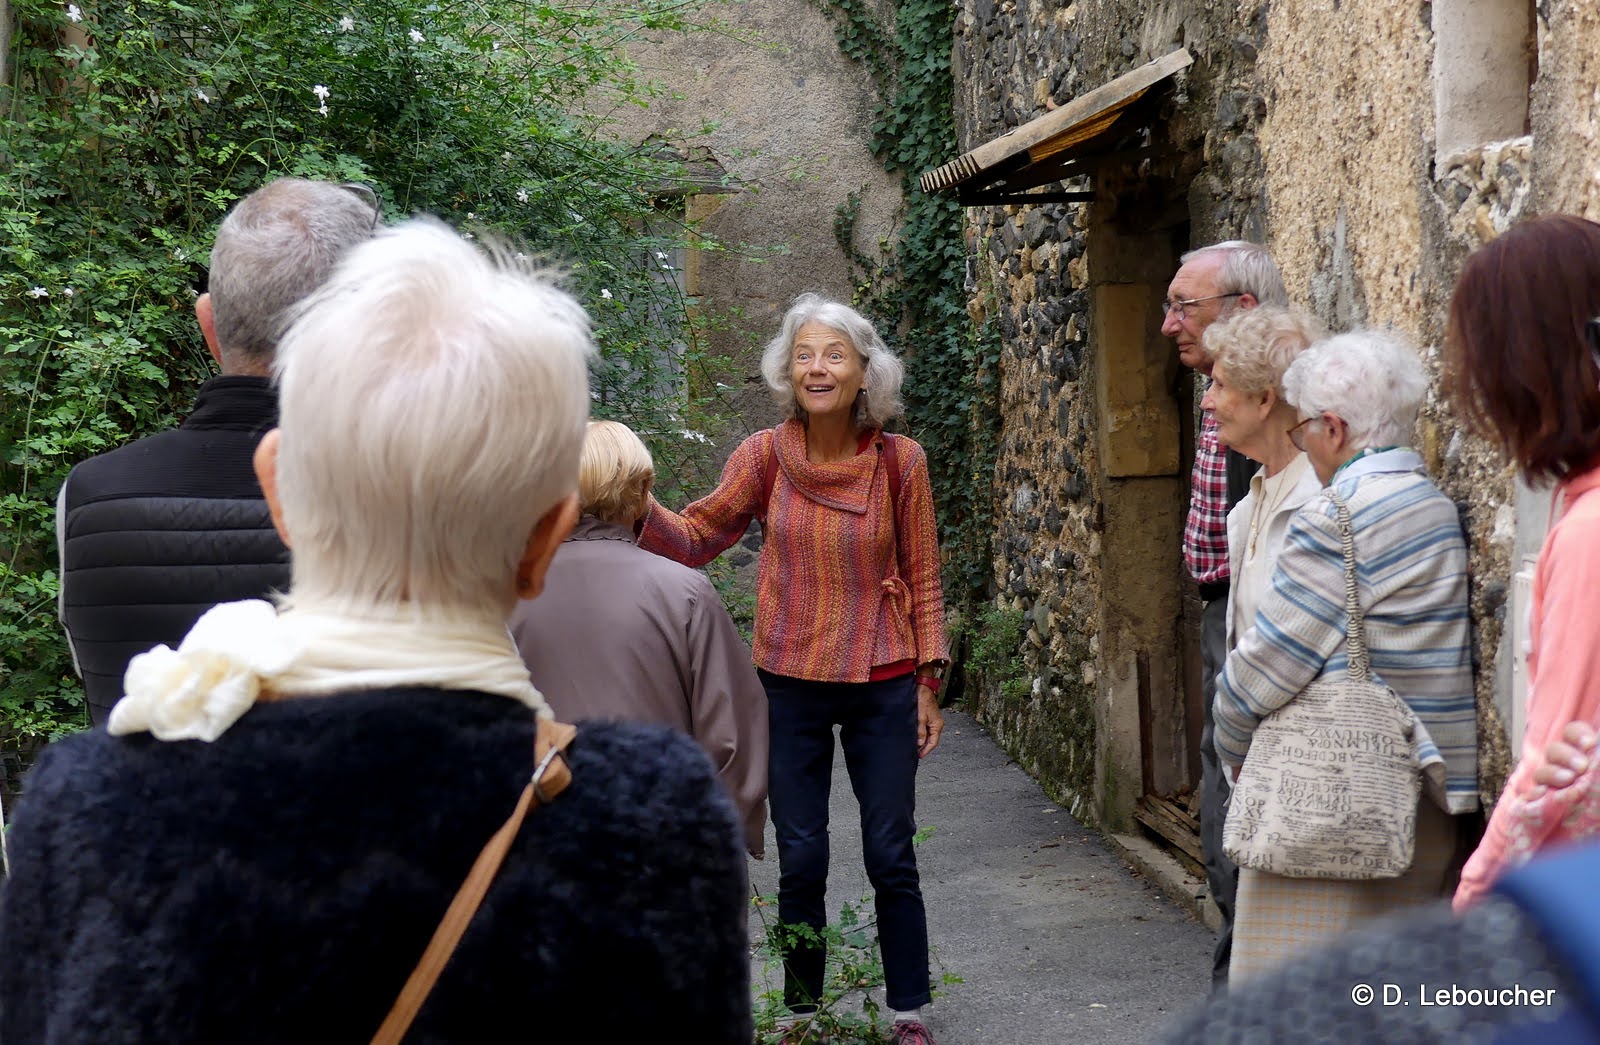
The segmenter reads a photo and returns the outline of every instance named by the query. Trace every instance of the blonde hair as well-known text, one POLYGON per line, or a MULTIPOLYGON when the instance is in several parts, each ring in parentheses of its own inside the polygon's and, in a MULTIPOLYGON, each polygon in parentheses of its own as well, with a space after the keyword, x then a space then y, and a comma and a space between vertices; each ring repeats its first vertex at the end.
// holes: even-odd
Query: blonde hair
POLYGON ((305 303, 279 348, 275 369, 280 387, 279 497, 286 530, 292 540, 292 600, 333 612, 399 614, 430 620, 508 614, 515 600, 515 572, 537 521, 576 489, 578 457, 589 405, 587 363, 593 352, 588 318, 576 301, 503 247, 479 250, 441 223, 425 218, 395 226, 351 250, 325 286, 305 303))
POLYGON ((589 422, 581 451, 579 470, 579 488, 582 512, 607 522, 632 524, 642 512, 655 472, 652 457, 647 447, 629 427, 619 422, 603 420, 589 422))
POLYGON ((1246 395, 1259 395, 1272 388, 1281 403, 1285 398, 1282 378, 1296 358, 1325 334, 1322 324, 1314 317, 1299 310, 1263 306, 1245 310, 1211 325, 1202 336, 1202 348, 1212 360, 1226 369, 1227 383, 1246 395))

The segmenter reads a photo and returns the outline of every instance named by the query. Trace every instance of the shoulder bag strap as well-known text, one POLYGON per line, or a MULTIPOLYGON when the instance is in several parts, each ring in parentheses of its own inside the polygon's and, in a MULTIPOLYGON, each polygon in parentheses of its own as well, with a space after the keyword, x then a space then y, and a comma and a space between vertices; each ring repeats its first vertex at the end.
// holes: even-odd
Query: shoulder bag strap
POLYGON ((399 1045, 459 942, 498 871, 532 803, 547 804, 571 783, 571 773, 565 753, 577 733, 573 725, 538 719, 535 743, 535 769, 510 817, 485 845, 439 924, 424 953, 403 988, 388 1015, 372 1039, 372 1045, 399 1045))
POLYGON ((1343 558, 1347 617, 1347 676, 1358 681, 1367 681, 1370 676, 1370 657, 1364 634, 1364 617, 1359 600, 1352 521, 1348 503, 1330 488, 1329 495, 1335 505, 1339 523, 1343 558))
POLYGON ((758 520, 765 532, 770 502, 779 466, 776 443, 778 428, 773 428, 770 433, 764 469, 758 520))

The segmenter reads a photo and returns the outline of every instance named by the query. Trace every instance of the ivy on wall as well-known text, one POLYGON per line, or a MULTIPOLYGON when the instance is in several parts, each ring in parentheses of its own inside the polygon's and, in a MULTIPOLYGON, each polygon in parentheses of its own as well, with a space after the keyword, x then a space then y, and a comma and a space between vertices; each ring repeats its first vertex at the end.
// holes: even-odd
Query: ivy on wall
POLYGON ((857 304, 870 314, 885 337, 908 362, 905 395, 911 434, 927 449, 945 554, 944 593, 962 620, 973 620, 992 583, 993 474, 998 445, 1000 336, 992 323, 974 324, 966 310, 966 254, 963 209, 952 196, 922 193, 916 182, 921 173, 945 163, 959 152, 955 127, 950 56, 956 6, 953 0, 900 0, 892 30, 883 25, 870 0, 812 0, 833 20, 840 52, 865 66, 881 98, 873 126, 873 151, 887 170, 900 176, 905 203, 898 239, 881 244, 881 260, 857 249, 854 237, 858 199, 853 197, 837 213, 834 232, 858 272, 857 304))

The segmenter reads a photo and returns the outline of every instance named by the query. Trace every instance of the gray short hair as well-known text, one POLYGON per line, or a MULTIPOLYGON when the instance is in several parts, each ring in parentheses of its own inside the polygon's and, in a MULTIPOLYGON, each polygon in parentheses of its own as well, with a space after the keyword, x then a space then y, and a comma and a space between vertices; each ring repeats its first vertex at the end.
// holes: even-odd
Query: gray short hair
POLYGON ((903 404, 900 393, 904 375, 903 364, 885 344, 871 323, 853 308, 813 293, 804 293, 795 298, 785 315, 778 333, 766 346, 762 360, 762 373, 785 417, 804 418, 805 412, 796 399, 789 375, 794 341, 801 326, 814 321, 838 332, 856 349, 864 364, 863 394, 856 404, 855 421, 859 426, 880 427, 903 412, 903 404))
POLYGON ((370 236, 376 216, 372 201, 332 183, 281 177, 242 199, 224 219, 214 239, 208 282, 220 351, 260 364, 269 364, 288 320, 290 309, 320 287, 349 248, 370 236))
POLYGON ((1203 349, 1212 360, 1226 368, 1228 383, 1246 394, 1258 395, 1270 388, 1283 400, 1283 377, 1289 367, 1300 354, 1326 333, 1318 319, 1302 311, 1268 306, 1241 311, 1208 327, 1202 338, 1203 349))
POLYGON ((589 408, 587 364, 593 352, 588 317, 573 298, 500 247, 483 252, 435 220, 402 223, 352 250, 324 286, 303 305, 281 344, 275 367, 282 393, 278 494, 293 549, 291 600, 343 612, 398 612, 429 618, 508 615, 515 599, 514 572, 537 521, 577 488, 579 455, 589 408))
MULTIPOLYGON (((1180 265, 1196 259, 1221 254, 1223 258, 1218 274, 1218 294, 1251 294, 1260 305, 1286 308, 1291 303, 1278 267, 1265 247, 1244 240, 1230 240, 1197 249, 1181 256, 1180 265)), ((1235 303, 1226 301, 1221 314, 1230 314, 1235 303)))
POLYGON ((1285 399, 1305 417, 1315 417, 1329 411, 1348 425, 1351 448, 1358 450, 1387 445, 1410 445, 1412 432, 1429 384, 1416 350, 1393 332, 1359 329, 1322 340, 1298 357, 1284 376, 1285 399))

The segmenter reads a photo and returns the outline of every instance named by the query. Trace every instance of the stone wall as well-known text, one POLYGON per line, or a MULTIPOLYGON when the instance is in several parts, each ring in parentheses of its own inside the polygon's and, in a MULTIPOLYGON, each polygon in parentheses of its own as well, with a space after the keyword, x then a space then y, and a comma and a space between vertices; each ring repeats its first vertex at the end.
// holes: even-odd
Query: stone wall
MULTIPOLYGON (((1033 688, 1026 702, 987 697, 983 712, 1010 751, 1076 807, 1113 824, 1124 818, 1135 795, 1193 777, 1193 737, 1172 736, 1194 691, 1194 596, 1181 582, 1178 542, 1185 483, 1178 470, 1150 461, 1125 477, 1108 457, 1124 428, 1141 441, 1178 439, 1187 466, 1194 422, 1193 387, 1173 362, 1161 373, 1150 332, 1096 314, 1165 284, 1182 250, 1235 236, 1268 244, 1281 265, 1292 297, 1337 330, 1361 324, 1392 326, 1417 344, 1437 381, 1445 314, 1455 275, 1468 252, 1536 210, 1600 216, 1600 17, 1593 5, 1564 0, 1539 5, 1537 75, 1530 86, 1527 127, 1471 145, 1474 111, 1456 96, 1449 155, 1435 149, 1436 74, 1452 41, 1435 39, 1432 4, 1394 5, 1375 0, 1297 0, 1293 3, 964 0, 954 48, 962 148, 975 147, 1182 44, 1196 60, 1178 79, 1151 142, 1171 152, 1099 181, 1094 204, 969 209, 978 313, 994 309, 1006 338, 1001 389, 1005 439, 997 475, 996 576, 1000 604, 1026 612, 1032 624, 1022 650, 1033 688), (1162 667, 1175 661, 1160 645, 1163 621, 1187 680, 1162 667), (1105 394, 1132 381, 1145 399, 1105 394)), ((1521 489, 1493 449, 1469 435, 1435 390, 1416 439, 1441 487, 1460 504, 1469 537, 1486 793, 1497 793, 1509 761, 1503 725, 1510 708, 1510 577, 1544 528, 1540 494, 1521 489)), ((1470 24, 1499 0, 1448 0, 1454 24, 1470 24)))
POLYGON ((967 0, 957 23, 958 124, 964 148, 973 148, 1188 41, 1199 61, 1183 78, 1162 131, 1177 146, 1147 180, 1105 180, 1096 203, 974 208, 969 213, 978 279, 975 310, 995 309, 1006 343, 1002 364, 1003 444, 997 473, 996 572, 1000 605, 1025 612, 1030 622, 1022 653, 1032 684, 1025 702, 987 695, 981 712, 1009 751, 1078 814, 1120 824, 1146 785, 1169 793, 1193 778, 1183 701, 1199 681, 1191 634, 1199 607, 1183 585, 1180 545, 1194 408, 1192 385, 1159 330, 1158 306, 1179 254, 1192 244, 1264 230, 1257 128, 1265 107, 1248 76, 1257 55, 1257 23, 1238 25, 1198 6, 967 0))
POLYGON ((646 76, 668 88, 645 109, 616 114, 620 136, 641 142, 651 136, 707 148, 739 192, 701 196, 697 214, 706 233, 729 248, 694 258, 690 292, 721 325, 712 333, 714 349, 735 359, 737 374, 727 390, 729 405, 751 431, 774 422, 774 407, 759 374, 760 347, 773 335, 792 297, 809 289, 848 301, 856 287, 847 256, 834 237, 835 213, 854 194, 860 199, 854 246, 871 256, 880 240, 894 235, 901 198, 899 181, 872 156, 870 127, 877 101, 867 69, 840 54, 829 15, 800 0, 748 0, 708 5, 705 16, 723 20, 725 31, 676 36, 666 43, 640 44, 631 53, 646 76))

